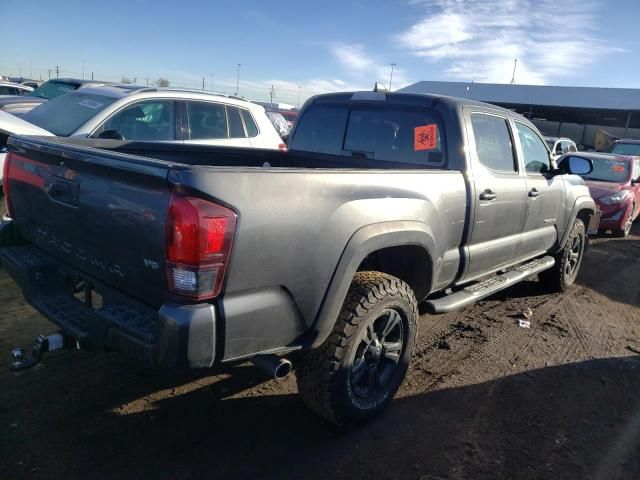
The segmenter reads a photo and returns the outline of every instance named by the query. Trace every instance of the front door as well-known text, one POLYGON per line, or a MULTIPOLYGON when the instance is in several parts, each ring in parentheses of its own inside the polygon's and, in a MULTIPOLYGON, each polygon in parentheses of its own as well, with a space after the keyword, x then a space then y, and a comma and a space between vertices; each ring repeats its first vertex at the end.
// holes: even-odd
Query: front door
POLYGON ((564 228, 566 221, 565 215, 567 210, 564 181, 561 176, 554 176, 550 174, 552 169, 549 153, 543 140, 531 127, 519 122, 515 122, 516 129, 519 141, 519 154, 523 161, 521 163, 524 167, 527 192, 527 207, 525 224, 522 237, 521 255, 531 257, 546 252, 552 247, 558 238, 558 228, 564 228))
POLYGON ((473 202, 474 207, 472 229, 467 247, 468 267, 461 280, 465 281, 477 278, 514 262, 518 257, 518 249, 525 220, 527 197, 525 179, 519 170, 508 120, 503 116, 489 112, 474 112, 467 115, 468 133, 472 163, 474 187, 471 192, 476 197, 473 202))

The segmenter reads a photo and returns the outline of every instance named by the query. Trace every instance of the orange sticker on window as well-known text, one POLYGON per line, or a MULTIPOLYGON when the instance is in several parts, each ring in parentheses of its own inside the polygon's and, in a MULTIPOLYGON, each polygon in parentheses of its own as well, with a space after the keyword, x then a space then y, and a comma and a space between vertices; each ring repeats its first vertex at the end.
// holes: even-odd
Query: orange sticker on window
POLYGON ((414 128, 414 151, 426 150, 435 149, 437 142, 437 128, 436 124, 431 124, 429 125, 419 126, 414 128))
POLYGON ((612 171, 617 172, 625 172, 626 170, 624 166, 620 165, 613 165, 611 168, 612 171))

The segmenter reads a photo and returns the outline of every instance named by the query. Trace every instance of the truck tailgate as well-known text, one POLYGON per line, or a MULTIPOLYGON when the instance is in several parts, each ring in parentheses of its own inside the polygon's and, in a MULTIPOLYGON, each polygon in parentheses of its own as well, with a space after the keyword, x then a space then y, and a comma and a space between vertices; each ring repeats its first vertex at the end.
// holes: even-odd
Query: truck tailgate
POLYGON ((165 262, 165 223, 170 194, 167 177, 171 164, 162 161, 82 148, 49 140, 12 137, 9 142, 11 146, 11 161, 8 171, 10 198, 13 209, 13 218, 21 236, 46 252, 81 272, 154 306, 161 305, 168 295, 165 262))

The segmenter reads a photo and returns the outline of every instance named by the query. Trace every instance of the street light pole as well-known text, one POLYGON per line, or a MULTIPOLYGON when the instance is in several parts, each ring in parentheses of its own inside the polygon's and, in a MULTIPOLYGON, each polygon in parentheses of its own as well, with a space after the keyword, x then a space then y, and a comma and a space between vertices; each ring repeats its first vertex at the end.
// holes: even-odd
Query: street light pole
POLYGON ((239 87, 240 69, 241 65, 239 62, 237 65, 237 82, 235 95, 237 96, 239 91, 239 87))
POLYGON ((390 64, 391 68, 390 76, 389 87, 389 91, 391 91, 392 83, 394 68, 396 65, 396 63, 392 63, 390 64))

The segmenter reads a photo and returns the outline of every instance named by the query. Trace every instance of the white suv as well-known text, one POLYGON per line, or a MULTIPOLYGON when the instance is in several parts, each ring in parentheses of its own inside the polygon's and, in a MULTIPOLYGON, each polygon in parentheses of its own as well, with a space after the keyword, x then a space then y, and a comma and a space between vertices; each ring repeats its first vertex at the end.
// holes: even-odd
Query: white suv
POLYGON ((148 88, 117 85, 82 88, 53 99, 22 115, 21 119, 54 136, 122 139, 132 141, 177 142, 271 149, 285 149, 283 142, 267 117, 263 107, 241 99, 225 95, 178 89, 148 88))
POLYGON ((577 148, 575 142, 569 138, 563 137, 544 137, 544 138, 550 149, 554 160, 557 160, 561 156, 566 153, 572 152, 576 152, 577 148))

